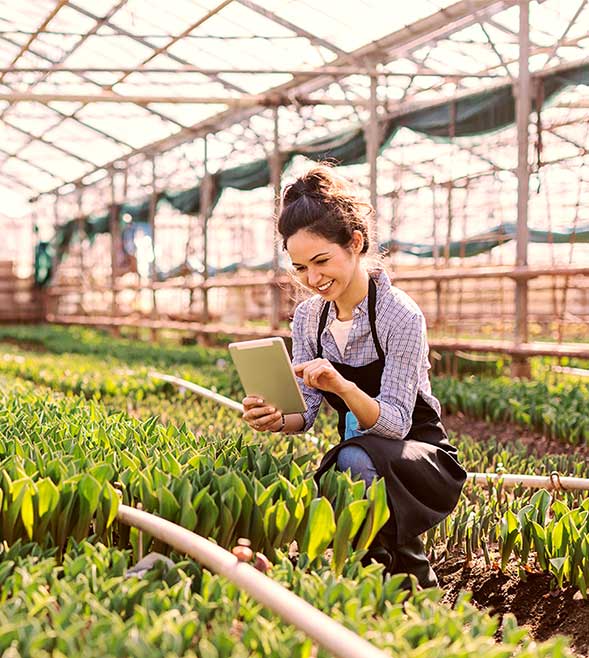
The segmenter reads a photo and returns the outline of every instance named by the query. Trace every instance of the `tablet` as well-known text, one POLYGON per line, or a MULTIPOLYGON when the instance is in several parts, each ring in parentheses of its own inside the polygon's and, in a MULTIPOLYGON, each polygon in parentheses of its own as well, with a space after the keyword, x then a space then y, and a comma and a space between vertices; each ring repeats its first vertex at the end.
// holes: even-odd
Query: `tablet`
POLYGON ((307 407, 298 385, 283 339, 279 337, 266 338, 232 343, 228 346, 230 353, 239 375, 243 388, 248 396, 258 396, 285 414, 305 412, 307 407))

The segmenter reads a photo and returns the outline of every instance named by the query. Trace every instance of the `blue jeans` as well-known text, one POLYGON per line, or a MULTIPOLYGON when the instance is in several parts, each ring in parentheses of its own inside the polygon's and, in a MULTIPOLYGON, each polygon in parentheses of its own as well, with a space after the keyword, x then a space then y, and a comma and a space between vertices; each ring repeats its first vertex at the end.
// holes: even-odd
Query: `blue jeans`
POLYGON ((354 479, 363 479, 368 487, 377 476, 377 472, 372 460, 366 451, 361 447, 353 445, 343 447, 339 452, 337 459, 337 468, 342 471, 350 470, 351 474, 354 479))

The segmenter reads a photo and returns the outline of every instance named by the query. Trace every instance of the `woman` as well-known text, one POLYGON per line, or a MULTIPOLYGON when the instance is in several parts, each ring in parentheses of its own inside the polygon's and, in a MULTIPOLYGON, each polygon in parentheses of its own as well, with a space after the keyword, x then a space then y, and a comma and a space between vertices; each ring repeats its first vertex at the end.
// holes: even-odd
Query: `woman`
POLYGON ((366 557, 381 561, 389 573, 414 573, 422 587, 437 586, 437 579, 426 556, 419 534, 439 523, 454 509, 466 475, 456 459, 456 449, 450 445, 440 418, 440 402, 431 394, 425 320, 418 306, 404 293, 393 286, 383 268, 370 268, 368 262, 370 206, 358 200, 348 186, 327 167, 318 165, 285 189, 278 228, 300 283, 315 295, 297 306, 293 326, 293 362, 308 409, 304 414, 285 415, 251 397, 244 398, 244 419, 257 431, 302 432, 311 428, 323 397, 339 412, 338 430, 342 441, 324 456, 317 473, 317 479, 333 465, 363 479, 368 486, 375 477, 384 477, 391 516, 366 557))

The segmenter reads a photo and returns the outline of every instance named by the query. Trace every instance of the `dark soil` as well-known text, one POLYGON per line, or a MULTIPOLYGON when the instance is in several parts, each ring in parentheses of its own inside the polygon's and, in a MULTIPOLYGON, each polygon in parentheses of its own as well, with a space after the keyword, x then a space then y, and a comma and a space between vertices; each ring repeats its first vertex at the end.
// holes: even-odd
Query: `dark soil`
POLYGON ((465 566, 464 557, 451 556, 448 560, 436 565, 435 569, 445 593, 443 601, 453 606, 461 590, 472 593, 471 602, 482 609, 487 609, 502 620, 504 613, 512 613, 520 625, 526 626, 534 639, 542 641, 558 635, 568 636, 571 648, 576 656, 586 658, 589 654, 589 601, 581 599, 572 588, 557 590, 554 582, 548 575, 540 573, 528 573, 523 581, 516 566, 509 566, 506 573, 487 566, 482 557, 475 558, 470 566, 465 566))
POLYGON ((518 441, 527 447, 529 454, 533 453, 539 456, 547 454, 573 454, 589 458, 589 446, 583 445, 571 445, 555 439, 551 439, 538 432, 508 422, 492 422, 471 418, 460 413, 443 415, 443 423, 446 429, 454 432, 459 435, 464 434, 471 435, 474 439, 484 442, 493 437, 503 443, 513 443, 518 441))
MULTIPOLYGON (((557 589, 553 577, 543 573, 527 573, 524 580, 515 565, 509 567, 505 573, 486 565, 482 557, 476 558, 467 567, 463 556, 451 556, 448 560, 436 565, 435 570, 445 591, 444 602, 454 604, 461 590, 472 593, 472 602, 482 609, 488 609, 502 619, 504 614, 512 612, 519 624, 528 627, 532 637, 539 641, 546 640, 557 635, 566 635, 569 639, 570 645, 576 656, 587 658, 589 654, 589 601, 581 599, 573 588, 557 589)), ((518 441, 528 449, 528 453, 540 456, 551 454, 574 454, 582 458, 589 458, 589 446, 569 445, 510 423, 495 423, 474 419, 459 413, 444 416, 443 421, 446 428, 458 434, 466 434, 483 443, 492 438, 504 443, 512 443, 518 441)))

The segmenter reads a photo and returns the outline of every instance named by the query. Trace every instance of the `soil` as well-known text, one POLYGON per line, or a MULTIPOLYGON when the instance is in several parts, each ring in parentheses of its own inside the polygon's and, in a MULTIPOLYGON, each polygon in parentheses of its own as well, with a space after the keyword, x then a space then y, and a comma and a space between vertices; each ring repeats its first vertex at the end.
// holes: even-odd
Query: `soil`
POLYGON ((555 589, 554 581, 548 575, 540 573, 528 573, 523 581, 516 566, 509 566, 505 573, 486 565, 482 557, 475 558, 469 566, 465 566, 464 556, 452 556, 447 560, 434 566, 445 593, 443 601, 453 606, 461 590, 472 593, 471 602, 482 609, 487 609, 501 620, 506 613, 512 613, 519 624, 529 629, 530 636, 539 641, 543 641, 558 635, 566 635, 575 656, 586 658, 589 654, 589 601, 581 599, 573 588, 555 589))
POLYGON ((571 445, 555 439, 551 439, 538 432, 524 428, 513 423, 501 422, 495 422, 491 423, 484 420, 470 418, 461 413, 451 415, 447 414, 443 415, 443 423, 447 430, 460 434, 466 434, 481 442, 487 441, 493 437, 503 443, 513 443, 517 441, 527 447, 529 454, 533 453, 539 456, 550 454, 573 454, 589 458, 589 445, 571 445))
MULTIPOLYGON (((526 626, 534 639, 541 641, 559 635, 567 636, 575 656, 589 658, 589 600, 582 600, 572 587, 558 590, 552 577, 542 573, 526 573, 524 581, 516 566, 509 566, 505 573, 486 565, 482 557, 475 558, 470 565, 466 566, 464 556, 452 556, 447 560, 434 566, 445 593, 443 601, 451 605, 455 603, 460 591, 471 592, 473 604, 482 609, 488 609, 502 620, 505 613, 512 613, 520 625, 526 626)), ((493 437, 504 443, 518 441, 527 447, 529 454, 540 456, 551 454, 573 454, 589 459, 589 446, 569 445, 510 423, 491 423, 471 418, 459 413, 444 416, 443 421, 446 428, 458 434, 467 434, 482 443, 493 437)))

